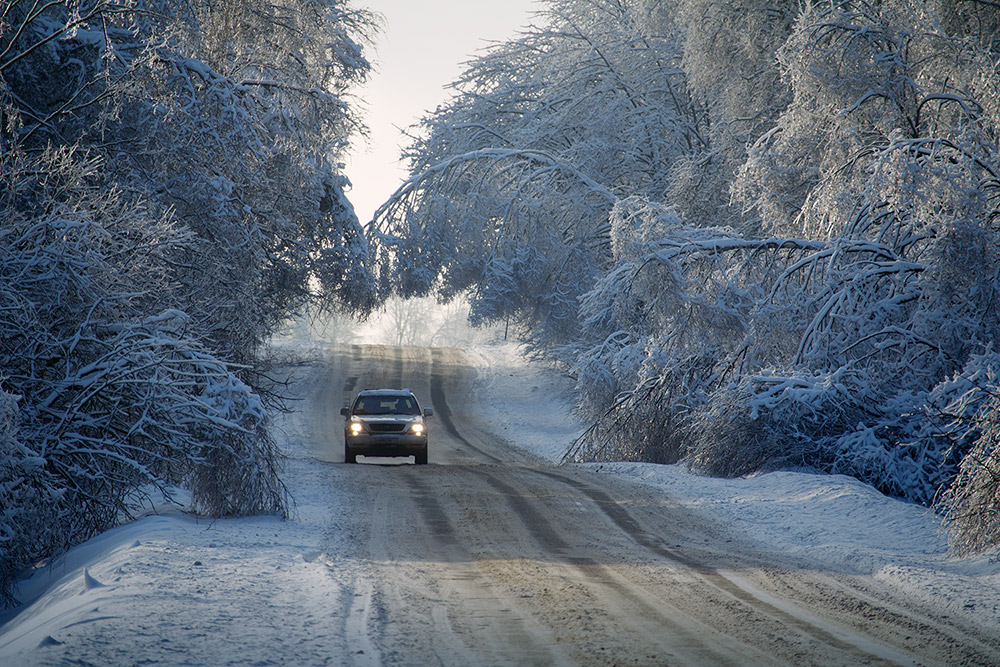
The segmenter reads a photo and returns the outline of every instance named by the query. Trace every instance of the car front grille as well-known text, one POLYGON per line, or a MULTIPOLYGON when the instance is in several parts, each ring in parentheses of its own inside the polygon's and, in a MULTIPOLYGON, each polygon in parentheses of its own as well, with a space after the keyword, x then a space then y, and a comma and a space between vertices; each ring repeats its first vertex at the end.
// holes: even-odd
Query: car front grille
POLYGON ((370 431, 374 433, 402 433, 406 428, 406 423, 369 423, 367 426, 370 431))

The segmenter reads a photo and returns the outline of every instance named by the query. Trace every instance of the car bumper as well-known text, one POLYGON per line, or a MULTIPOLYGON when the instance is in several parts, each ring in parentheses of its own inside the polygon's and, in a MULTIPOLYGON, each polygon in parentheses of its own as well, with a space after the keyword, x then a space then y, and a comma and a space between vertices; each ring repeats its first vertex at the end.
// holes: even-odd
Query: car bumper
POLYGON ((346 435, 346 446, 352 454, 367 456, 410 456, 427 450, 427 440, 426 436, 404 435, 383 435, 363 434, 358 436, 346 435))

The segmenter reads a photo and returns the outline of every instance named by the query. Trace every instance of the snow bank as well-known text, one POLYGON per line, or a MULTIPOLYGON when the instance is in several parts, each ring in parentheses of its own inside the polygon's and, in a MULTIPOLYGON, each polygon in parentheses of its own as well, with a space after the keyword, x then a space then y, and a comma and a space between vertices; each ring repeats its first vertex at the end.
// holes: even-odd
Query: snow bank
POLYGON ((736 480, 709 478, 692 474, 682 466, 625 463, 585 464, 606 473, 623 475, 662 489, 685 506, 706 510, 737 533, 774 549, 818 561, 835 570, 871 576, 915 596, 957 612, 975 614, 983 622, 995 623, 1000 605, 1000 565, 996 553, 963 559, 949 557, 939 517, 923 506, 888 497, 850 477, 789 472, 766 473, 736 480))
POLYGON ((479 345, 465 352, 478 371, 476 390, 478 412, 490 430, 505 437, 510 443, 550 462, 558 463, 572 443, 583 432, 583 424, 574 417, 572 393, 574 380, 546 364, 526 361, 515 343, 498 342, 491 344, 479 345))
POLYGON ((59 646, 65 644, 74 662, 105 665, 167 664, 270 664, 278 654, 287 664, 322 665, 332 656, 348 654, 349 633, 345 633, 345 617, 354 610, 357 587, 353 570, 338 566, 356 540, 344 526, 348 502, 331 486, 328 466, 311 456, 301 419, 281 419, 276 431, 289 458, 285 477, 296 500, 294 520, 285 521, 275 515, 213 521, 197 518, 173 508, 104 533, 76 547, 22 581, 17 594, 23 605, 0 615, 0 665, 24 667, 49 664, 60 656, 59 646))
MULTIPOLYGON (((172 519, 167 517, 149 517, 142 520, 106 532, 73 549, 65 556, 24 582, 19 589, 19 598, 24 601, 35 601, 5 625, 0 625, 0 657, 14 655, 55 641, 52 637, 61 629, 72 625, 85 617, 115 591, 102 582, 104 572, 103 563, 121 558, 125 552, 140 546, 143 540, 163 535, 172 519), (101 570, 101 574, 90 574, 95 567, 101 570)), ((0 614, 0 622, 7 620, 0 614)))

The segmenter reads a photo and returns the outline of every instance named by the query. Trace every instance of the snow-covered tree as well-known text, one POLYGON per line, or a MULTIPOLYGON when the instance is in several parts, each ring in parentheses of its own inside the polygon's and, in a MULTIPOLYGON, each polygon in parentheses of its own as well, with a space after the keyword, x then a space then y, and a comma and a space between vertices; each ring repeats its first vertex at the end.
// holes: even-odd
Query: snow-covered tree
POLYGON ((798 0, 683 0, 677 4, 678 23, 683 26, 683 70, 691 93, 707 110, 707 142, 700 150, 684 157, 674 168, 665 199, 688 224, 703 226, 732 226, 752 234, 759 221, 753 216, 745 216, 740 202, 731 201, 730 187, 735 173, 746 160, 748 146, 764 133, 770 131, 790 100, 790 88, 781 78, 777 52, 787 41, 802 3, 798 0))
POLYGON ((774 466, 797 466, 854 475, 887 492, 929 504, 942 497, 961 550, 996 541, 993 433, 999 288, 1000 86, 996 40, 1000 11, 996 2, 755 0, 658 2, 570 0, 546 3, 536 28, 474 60, 449 103, 426 119, 408 154, 412 176, 377 215, 380 281, 404 294, 472 292, 473 316, 488 322, 512 317, 528 337, 573 364, 582 410, 595 424, 570 455, 688 462, 712 474, 737 475, 774 466))
POLYGON ((265 429, 267 417, 260 400, 236 375, 233 368, 211 355, 186 314, 163 306, 174 300, 169 264, 182 254, 193 236, 155 204, 130 199, 104 177, 101 159, 84 159, 70 149, 49 149, 35 156, 12 150, 0 158, 3 173, 9 177, 0 193, 0 360, 3 392, 3 436, 0 440, 0 488, 4 509, 0 529, 4 545, 0 562, 0 595, 6 596, 16 570, 112 526, 144 503, 155 489, 167 494, 175 484, 191 487, 197 509, 216 515, 283 511, 286 499, 277 474, 278 458, 265 429))
POLYGON ((330 308, 367 309, 373 292, 366 239, 345 195, 339 161, 351 135, 362 130, 349 91, 369 70, 361 48, 377 25, 373 16, 337 0, 310 2, 135 0, 14 0, 0 6, 0 421, 0 596, 7 596, 17 568, 40 560, 127 517, 153 493, 184 484, 192 489, 196 509, 216 516, 285 511, 286 501, 254 367, 259 345, 311 296, 330 308))
POLYGON ((5 17, 12 35, 0 64, 11 99, 25 125, 19 140, 38 147, 49 141, 79 143, 102 153, 117 182, 171 208, 198 239, 186 261, 176 266, 175 278, 187 285, 188 302, 178 304, 202 325, 231 358, 249 362, 257 345, 310 295, 310 278, 318 278, 329 304, 363 309, 369 301, 371 282, 365 266, 368 247, 344 190, 346 183, 338 164, 351 134, 362 127, 350 105, 349 88, 364 78, 369 68, 360 46, 374 28, 373 17, 335 0, 311 3, 238 0, 223 2, 177 2, 173 0, 84 3, 69 1, 49 3, 14 2, 5 17))
POLYGON ((1000 198, 998 124, 989 109, 995 99, 995 55, 989 43, 941 32, 939 19, 922 4, 840 2, 816 4, 802 15, 781 53, 783 75, 793 90, 792 102, 754 147, 737 185, 766 233, 748 236, 723 228, 694 227, 677 218, 670 209, 641 202, 615 207, 624 240, 617 245, 616 266, 584 301, 593 349, 580 360, 581 378, 596 376, 617 395, 614 405, 576 453, 593 456, 684 457, 708 473, 734 475, 776 465, 804 466, 855 475, 887 492, 929 503, 963 470, 950 494, 954 518, 971 516, 968 505, 983 496, 979 462, 990 460, 982 406, 989 406, 996 358, 991 346, 998 333, 997 203, 1000 198))
POLYGON ((570 340, 576 329, 577 298, 605 269, 608 256, 608 213, 616 198, 625 193, 662 194, 672 162, 704 141, 700 134, 701 109, 690 101, 681 71, 677 33, 661 3, 581 0, 547 3, 539 14, 540 24, 513 41, 493 47, 471 63, 448 103, 427 118, 406 155, 413 177, 376 213, 383 287, 407 296, 439 291, 446 299, 469 290, 476 322, 512 322, 530 328, 531 336, 545 345, 570 340))

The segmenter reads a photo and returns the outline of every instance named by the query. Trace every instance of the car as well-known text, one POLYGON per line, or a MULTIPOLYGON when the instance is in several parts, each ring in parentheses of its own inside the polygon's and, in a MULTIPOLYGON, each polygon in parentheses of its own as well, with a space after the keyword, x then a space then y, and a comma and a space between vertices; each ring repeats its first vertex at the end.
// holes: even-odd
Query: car
POLYGON ((357 455, 372 456, 414 456, 416 464, 428 464, 428 439, 425 419, 434 415, 431 408, 421 410, 416 397, 409 389, 367 389, 359 392, 351 406, 342 408, 341 413, 345 418, 344 445, 346 463, 357 463, 357 455))

